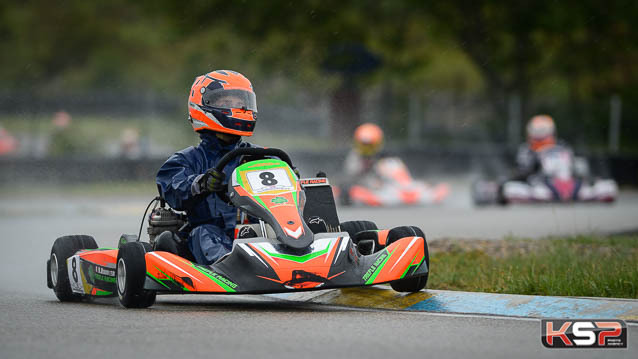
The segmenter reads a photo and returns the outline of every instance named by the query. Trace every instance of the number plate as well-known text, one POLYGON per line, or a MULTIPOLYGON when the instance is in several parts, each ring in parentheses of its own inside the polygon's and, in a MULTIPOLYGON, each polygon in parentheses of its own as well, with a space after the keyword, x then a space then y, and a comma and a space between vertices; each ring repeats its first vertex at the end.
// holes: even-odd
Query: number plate
POLYGON ((287 170, 282 168, 274 168, 274 169, 254 171, 247 172, 246 175, 250 188, 254 194, 259 194, 270 191, 292 191, 296 189, 292 184, 287 170))
POLYGON ((81 264, 80 266, 81 261, 79 256, 75 255, 67 259, 67 267, 69 278, 71 288, 74 293, 85 294, 82 277, 81 270, 81 264))

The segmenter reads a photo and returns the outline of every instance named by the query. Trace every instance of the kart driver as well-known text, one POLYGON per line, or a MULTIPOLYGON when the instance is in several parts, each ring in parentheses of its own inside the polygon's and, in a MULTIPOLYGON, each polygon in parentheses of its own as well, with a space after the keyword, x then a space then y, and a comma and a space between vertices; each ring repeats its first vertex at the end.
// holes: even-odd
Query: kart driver
MULTIPOLYGON (((562 141, 556 139, 556 130, 554 120, 550 116, 542 114, 532 117, 529 121, 526 127, 527 141, 519 146, 516 157, 516 168, 513 176, 508 179, 500 181, 497 194, 497 201, 500 203, 505 203, 504 192, 504 184, 509 181, 514 181, 529 182, 532 177, 541 171, 541 165, 539 157, 539 153, 544 150, 559 144, 571 151, 571 149, 562 141)), ((577 173, 578 177, 583 177, 585 173, 577 173)))
POLYGON ((344 170, 347 177, 353 180, 364 176, 371 171, 380 157, 380 152, 383 147, 383 132, 380 127, 375 124, 369 123, 364 123, 356 128, 353 138, 353 148, 347 155, 344 165, 344 170))
MULTIPOLYGON (((556 131, 554 121, 549 115, 536 115, 530 119, 526 127, 527 141, 519 146, 516 158, 516 172, 511 180, 526 181, 532 175, 536 173, 540 170, 540 162, 538 157, 538 153, 557 144, 556 135, 556 131)), ((566 147, 565 144, 560 144, 566 147)))
POLYGON ((188 120, 201 139, 199 145, 181 150, 170 157, 159 170, 156 180, 160 194, 173 209, 185 212, 192 228, 186 242, 190 253, 185 253, 185 245, 177 238, 171 238, 171 232, 165 232, 156 240, 156 247, 161 241, 172 240, 180 244, 178 254, 194 259, 197 263, 210 265, 232 249, 232 240, 237 219, 237 209, 219 198, 218 192, 225 190, 221 184, 229 182, 231 172, 240 164, 240 158, 233 159, 221 173, 214 168, 223 155, 237 148, 255 147, 249 143, 242 141, 242 136, 251 136, 255 127, 257 110, 255 94, 250 81, 240 73, 226 70, 217 70, 197 77, 190 90, 188 102, 188 120))
POLYGON ((353 137, 353 147, 346 157, 344 164, 344 185, 341 191, 341 201, 346 204, 350 203, 349 196, 350 187, 359 182, 359 180, 373 173, 374 166, 381 157, 381 151, 383 147, 383 143, 384 135, 382 130, 378 125, 370 123, 364 123, 356 128, 353 137))

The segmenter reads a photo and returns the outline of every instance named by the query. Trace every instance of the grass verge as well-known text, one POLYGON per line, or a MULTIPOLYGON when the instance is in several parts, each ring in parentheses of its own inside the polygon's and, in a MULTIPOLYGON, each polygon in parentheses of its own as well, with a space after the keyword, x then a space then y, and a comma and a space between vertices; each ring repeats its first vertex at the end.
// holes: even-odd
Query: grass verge
POLYGON ((638 235, 606 236, 580 236, 565 238, 550 238, 543 240, 509 239, 498 241, 461 241, 449 240, 433 241, 431 247, 431 264, 432 272, 428 285, 429 289, 438 289, 535 295, 638 298, 638 235))

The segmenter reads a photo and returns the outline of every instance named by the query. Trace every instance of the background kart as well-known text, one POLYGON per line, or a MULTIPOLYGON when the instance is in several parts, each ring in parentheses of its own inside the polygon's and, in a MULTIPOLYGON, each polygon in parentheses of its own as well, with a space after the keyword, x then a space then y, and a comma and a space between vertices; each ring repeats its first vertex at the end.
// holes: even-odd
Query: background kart
POLYGON ((343 198, 342 203, 346 204, 372 206, 424 205, 440 204, 449 194, 449 185, 445 183, 431 185, 413 178, 404 162, 397 157, 388 157, 378 160, 370 172, 351 186, 341 186, 348 192, 342 194, 337 192, 336 198, 343 198))
POLYGON ((99 248, 93 237, 81 235, 60 237, 55 241, 47 265, 47 283, 61 301, 75 301, 93 297, 117 295, 124 307, 147 307, 153 304, 157 293, 208 293, 239 294, 270 293, 370 285, 390 282, 394 290, 412 292, 425 288, 429 272, 429 256, 426 240, 422 231, 415 227, 402 227, 379 231, 373 223, 365 221, 339 222, 328 179, 324 177, 298 180, 293 171, 290 159, 282 150, 246 148, 232 151, 219 161, 217 169, 221 171, 230 160, 237 156, 253 156, 233 171, 228 188, 228 200, 243 213, 259 218, 259 224, 250 225, 258 237, 235 239, 231 252, 210 266, 201 265, 168 251, 154 251, 151 243, 139 241, 139 235, 122 235, 117 248, 99 248), (264 156, 276 156, 281 159, 264 158, 264 156))
POLYGON ((540 164, 540 172, 530 177, 527 182, 519 181, 506 181, 501 184, 495 181, 477 181, 473 183, 471 189, 473 202, 477 205, 519 203, 572 202, 614 202, 618 194, 618 188, 616 182, 610 179, 589 178, 587 162, 581 158, 575 158, 570 150, 560 145, 555 145, 538 153, 540 164), (579 176, 574 175, 579 172, 579 176))

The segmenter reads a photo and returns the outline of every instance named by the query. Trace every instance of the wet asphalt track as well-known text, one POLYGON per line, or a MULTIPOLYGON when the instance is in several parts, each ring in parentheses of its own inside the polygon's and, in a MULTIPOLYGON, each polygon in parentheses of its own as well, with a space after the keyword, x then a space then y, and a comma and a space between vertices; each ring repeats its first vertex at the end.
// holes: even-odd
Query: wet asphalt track
MULTIPOLYGON (((162 296, 150 310, 125 310, 112 301, 89 304, 58 303, 45 281, 45 263, 54 239, 60 235, 73 233, 93 234, 101 246, 114 246, 120 233, 136 233, 142 211, 146 204, 146 196, 122 198, 101 198, 99 203, 85 196, 68 198, 51 196, 28 199, 8 196, 0 199, 0 224, 3 248, 0 254, 0 358, 139 357, 163 358, 179 356, 246 357, 345 357, 380 358, 389 356, 454 358, 463 357, 523 358, 552 357, 619 357, 636 358, 638 351, 638 326, 629 327, 629 350, 548 350, 541 346, 539 322, 535 320, 380 311, 365 311, 303 303, 289 303, 258 296, 162 296)), ((367 218, 387 226, 414 224, 422 226, 431 238, 460 237, 498 238, 508 234, 538 237, 553 234, 626 231, 638 228, 638 194, 625 192, 619 202, 613 206, 599 205, 525 207, 474 209, 460 197, 453 197, 447 205, 435 208, 382 210, 349 208, 339 210, 343 219, 367 218)))

